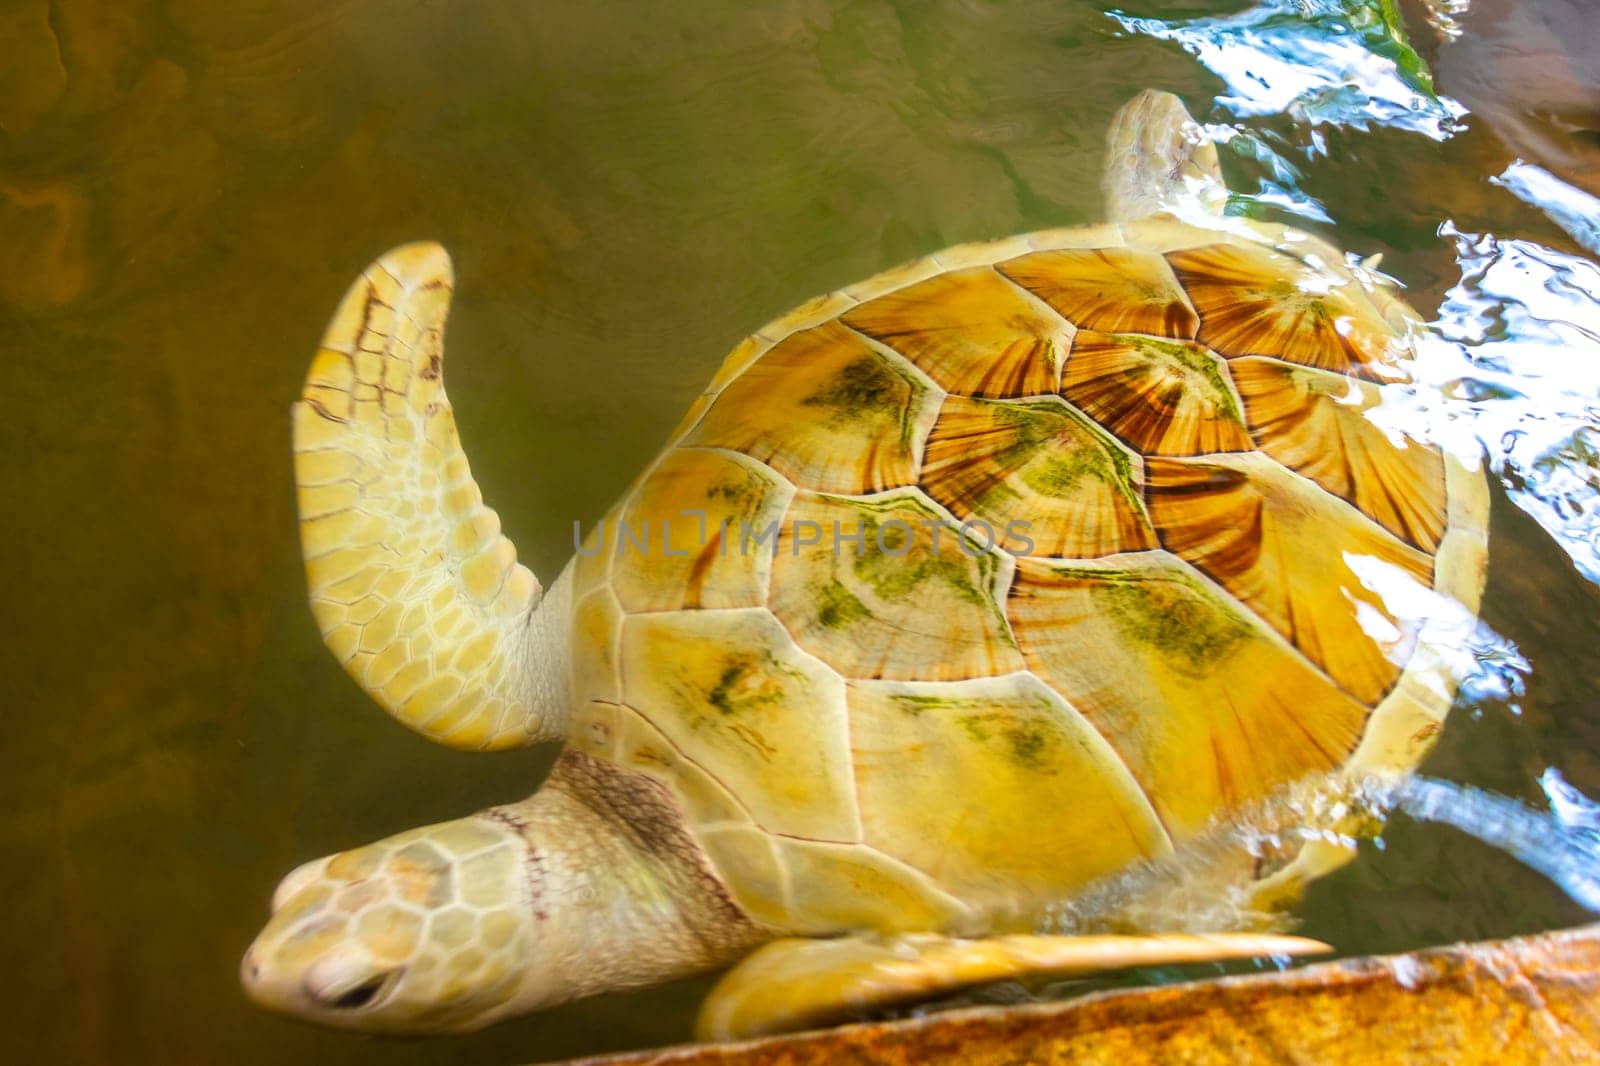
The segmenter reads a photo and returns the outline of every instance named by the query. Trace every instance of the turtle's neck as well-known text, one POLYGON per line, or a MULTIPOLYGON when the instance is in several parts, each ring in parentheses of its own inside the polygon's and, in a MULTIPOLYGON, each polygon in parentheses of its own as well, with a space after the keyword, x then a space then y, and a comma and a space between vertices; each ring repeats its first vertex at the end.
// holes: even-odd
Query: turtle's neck
POLYGON ((527 902, 535 918, 535 952, 522 987, 506 1012, 515 1013, 597 993, 652 984, 728 964, 772 935, 750 920, 735 903, 681 823, 681 814, 666 790, 654 780, 571 749, 562 755, 544 786, 526 801, 485 810, 480 816, 510 826, 528 842, 527 902))

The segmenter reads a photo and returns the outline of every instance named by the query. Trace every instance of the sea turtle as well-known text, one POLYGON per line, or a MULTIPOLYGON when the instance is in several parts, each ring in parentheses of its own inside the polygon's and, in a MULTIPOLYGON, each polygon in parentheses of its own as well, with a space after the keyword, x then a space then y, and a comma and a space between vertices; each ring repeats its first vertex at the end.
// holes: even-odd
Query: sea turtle
MULTIPOLYGON (((1184 936, 1184 915, 1097 936, 1047 916, 1130 869, 1168 857, 1288 788, 1413 770, 1441 725, 1456 686, 1450 650, 1476 609, 1484 572, 1487 493, 1483 477, 1436 448, 1379 428, 1370 412, 1407 379, 1408 338, 1417 320, 1386 279, 1301 231, 1226 217, 1216 151, 1174 96, 1149 91, 1122 108, 1109 134, 1108 223, 954 247, 807 303, 739 343, 656 458, 546 592, 522 565, 472 480, 441 383, 441 336, 453 281, 448 257, 433 243, 399 247, 366 270, 335 313, 293 416, 301 528, 313 610, 328 645, 350 674, 395 717, 438 742, 473 750, 566 741, 552 774, 531 798, 305 864, 285 877, 241 970, 250 995, 266 1006, 333 1025, 396 1031, 463 1030, 564 1000, 737 963, 701 1014, 707 1036, 773 1031, 1007 976, 1309 950, 1321 944, 1216 924, 1184 936)), ((1315 841, 1208 859, 1201 891, 1270 908, 1350 855, 1346 843, 1315 841)))

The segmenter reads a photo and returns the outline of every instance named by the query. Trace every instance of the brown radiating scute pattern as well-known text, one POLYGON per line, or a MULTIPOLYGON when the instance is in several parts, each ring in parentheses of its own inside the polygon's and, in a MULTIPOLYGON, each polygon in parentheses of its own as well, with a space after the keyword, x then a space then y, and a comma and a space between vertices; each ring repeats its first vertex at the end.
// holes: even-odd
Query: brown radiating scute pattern
POLYGON ((1264 358, 1242 358, 1231 361, 1230 370, 1243 400, 1249 426, 1266 454, 1349 502, 1397 536, 1429 553, 1436 552, 1448 518, 1444 458, 1438 449, 1407 438, 1395 442, 1365 414, 1381 402, 1381 386, 1264 358))
POLYGON ((1007 610, 1030 669, 1088 719, 1119 755, 1149 797, 1168 831, 1179 839, 1204 827, 1217 813, 1266 796, 1285 783, 1339 765, 1355 747, 1369 710, 1305 661, 1231 597, 1164 551, 1078 562, 1020 559, 1007 610))
POLYGON ((1145 462, 1150 514, 1165 548, 1210 577, 1267 622, 1355 697, 1374 704, 1388 691, 1413 649, 1418 620, 1406 617, 1416 592, 1432 590, 1432 558, 1389 534, 1353 508, 1258 452, 1190 460, 1151 458, 1145 462))
POLYGON ((1071 343, 1073 327, 986 266, 945 273, 868 301, 843 313, 842 322, 898 351, 948 391, 975 396, 1004 397, 1047 395, 1055 390, 1061 361, 1071 343))
POLYGON ((1173 338, 1195 338, 1199 320, 1168 264, 1157 254, 1125 248, 1067 249, 1038 252, 997 264, 996 270, 1033 293, 1080 329, 1110 332, 1145 334, 1173 338))
POLYGON ((940 398, 902 361, 875 349, 866 339, 834 320, 793 334, 776 344, 722 390, 684 443, 738 450, 768 464, 800 487, 832 492, 869 493, 914 483, 917 454, 936 413, 940 398))
POLYGON ((1014 554, 1085 558, 1156 547, 1156 541, 1141 500, 1139 457, 1124 450, 1096 423, 1060 400, 1007 403, 952 396, 946 400, 927 445, 921 484, 927 493, 961 519, 986 521, 995 531, 1002 547, 1014 554), (1025 518, 1026 527, 1012 525, 1017 518, 1025 518))
POLYGON ((1267 356, 1321 369, 1387 380, 1404 378, 1397 340, 1379 312, 1351 279, 1324 269, 1318 269, 1272 249, 1253 245, 1215 244, 1168 253, 1167 258, 1201 317, 1198 340, 1224 356, 1267 356))
POLYGON ((1252 449, 1252 441, 1244 425, 1241 405, 1223 361, 1205 348, 1191 342, 1133 335, 1080 331, 1063 374, 1062 395, 1131 446, 1146 454, 1181 456, 1252 449))

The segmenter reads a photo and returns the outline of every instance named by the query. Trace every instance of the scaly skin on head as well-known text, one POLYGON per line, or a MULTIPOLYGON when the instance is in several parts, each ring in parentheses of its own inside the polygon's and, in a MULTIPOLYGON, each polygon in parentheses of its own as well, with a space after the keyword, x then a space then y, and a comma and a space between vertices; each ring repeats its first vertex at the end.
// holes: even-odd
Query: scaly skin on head
POLYGON ((677 809, 659 784, 579 753, 568 752, 542 790, 526 801, 393 836, 377 843, 305 864, 286 876, 273 897, 273 915, 242 961, 241 977, 251 998, 273 1010, 336 1027, 404 1033, 474 1030, 500 1019, 591 994, 652 983, 725 964, 769 937, 736 907, 680 824, 677 809))

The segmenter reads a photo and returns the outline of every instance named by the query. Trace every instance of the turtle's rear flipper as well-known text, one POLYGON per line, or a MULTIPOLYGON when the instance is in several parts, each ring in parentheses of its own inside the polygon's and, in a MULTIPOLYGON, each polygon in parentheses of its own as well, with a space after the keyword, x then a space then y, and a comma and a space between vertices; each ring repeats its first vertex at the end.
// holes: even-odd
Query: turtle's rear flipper
POLYGON ((1174 94, 1147 89, 1121 108, 1109 128, 1103 187, 1109 219, 1119 222, 1133 221, 1162 211, 1179 212, 1189 209, 1202 214, 1219 214, 1227 196, 1215 146, 1174 94))
MULTIPOLYGON (((517 557, 473 480, 442 384, 442 334, 453 284, 449 257, 439 245, 424 242, 395 249, 370 266, 345 295, 322 340, 292 414, 298 502, 311 605, 325 641, 349 674, 390 713, 416 731, 455 748, 504 748, 559 736, 564 694, 558 696, 563 644, 544 631, 560 609, 540 608, 541 585, 517 557)), ((565 582, 558 582, 550 599, 565 593, 565 582)))
POLYGON ((826 940, 782 939, 759 949, 722 977, 702 1008, 695 1028, 699 1039, 737 1039, 846 1021, 880 1008, 937 997, 967 987, 1023 977, 1071 977, 1124 968, 1251 957, 1313 954, 1331 950, 1321 942, 1298 937, 1263 934, 1232 934, 1121 936, 1008 935, 982 939, 961 939, 918 933, 883 939, 849 938, 826 940))

